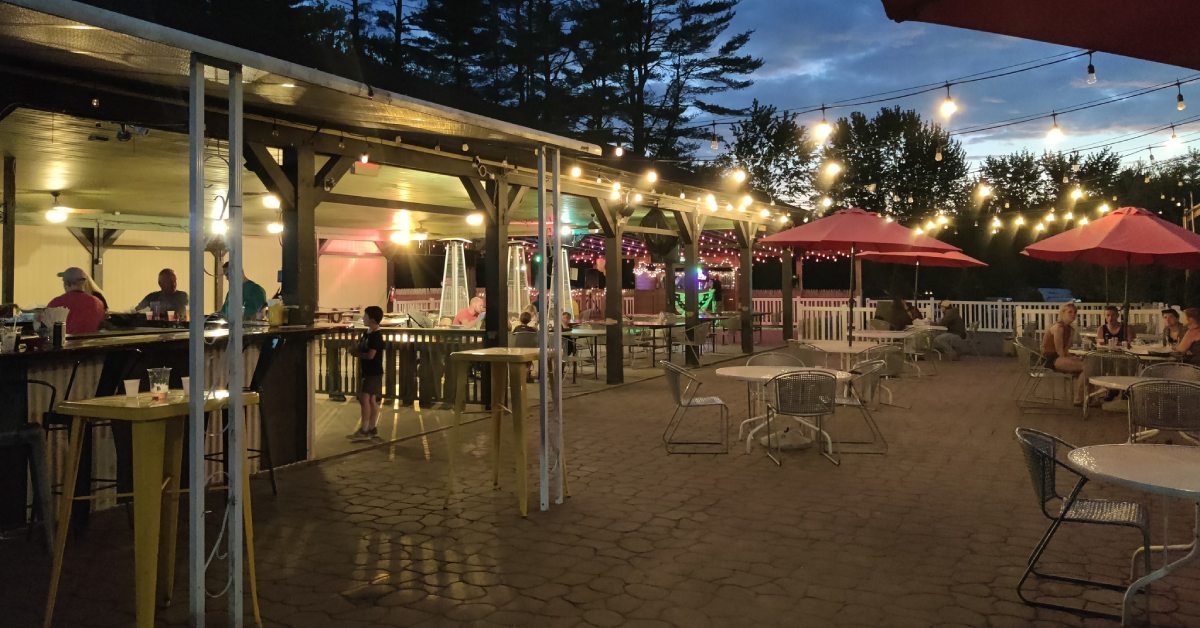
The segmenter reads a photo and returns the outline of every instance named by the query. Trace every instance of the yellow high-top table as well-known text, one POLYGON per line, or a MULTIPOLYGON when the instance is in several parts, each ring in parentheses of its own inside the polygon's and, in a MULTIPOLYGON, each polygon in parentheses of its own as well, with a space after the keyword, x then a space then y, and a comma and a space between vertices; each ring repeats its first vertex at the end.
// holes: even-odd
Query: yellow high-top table
MULTIPOLYGON (((180 477, 186 418, 189 414, 188 397, 179 391, 170 391, 166 400, 154 401, 148 392, 135 397, 113 396, 62 402, 55 407, 58 413, 77 418, 72 423, 66 472, 59 508, 59 526, 56 534, 51 578, 43 628, 51 626, 69 525, 79 464, 82 450, 84 422, 93 420, 122 421, 131 423, 133 443, 133 489, 136 608, 137 628, 154 628, 156 591, 161 586, 164 603, 169 603, 174 581, 180 477)), ((262 626, 256 586, 251 499, 248 474, 243 473, 243 511, 249 582, 255 623, 262 626)), ((205 402, 205 413, 223 410, 228 404, 228 391, 214 391, 205 402)), ((250 406, 259 404, 258 393, 243 392, 243 405, 250 406)), ((243 447, 242 464, 246 466, 246 453, 243 447)))
POLYGON ((516 480, 519 508, 522 516, 528 516, 528 476, 526 450, 523 426, 527 404, 526 381, 532 364, 538 361, 539 352, 537 348, 504 348, 497 347, 452 352, 449 359, 456 370, 456 393, 454 409, 454 423, 451 429, 450 444, 449 470, 453 487, 454 461, 458 447, 457 434, 465 404, 469 364, 476 362, 490 363, 493 430, 493 446, 495 458, 493 473, 493 486, 499 486, 499 467, 500 445, 503 416, 507 410, 512 415, 512 433, 514 437, 516 480), (504 402, 507 398, 509 403, 507 409, 504 402))

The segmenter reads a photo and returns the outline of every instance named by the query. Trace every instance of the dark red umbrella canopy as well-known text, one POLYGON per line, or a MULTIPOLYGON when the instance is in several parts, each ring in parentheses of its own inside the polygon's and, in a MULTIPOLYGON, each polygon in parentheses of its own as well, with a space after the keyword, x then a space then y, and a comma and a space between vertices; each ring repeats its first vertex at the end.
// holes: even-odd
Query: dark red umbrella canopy
POLYGON ((808 251, 823 251, 849 253, 853 247, 883 252, 906 251, 960 251, 957 247, 915 232, 894 222, 889 222, 878 215, 858 208, 851 208, 838 211, 828 216, 761 239, 763 243, 789 246, 808 251))
POLYGON ((1152 2, 1129 0, 997 0, 982 3, 965 0, 881 0, 886 13, 894 22, 915 21, 963 28, 1111 53, 1200 70, 1200 38, 1195 36, 1196 25, 1200 23, 1200 3, 1195 0, 1156 0, 1152 2))
POLYGON ((868 251, 857 254, 858 258, 870 261, 908 265, 916 265, 932 267, 951 267, 956 268, 979 267, 986 267, 986 263, 958 251, 938 252, 893 252, 868 251))
POLYGON ((1081 262, 1113 267, 1129 265, 1148 265, 1155 264, 1177 268, 1200 268, 1200 236, 1140 208, 1124 207, 1090 223, 1050 237, 1026 247, 1022 254, 1042 260, 1061 262, 1081 262))

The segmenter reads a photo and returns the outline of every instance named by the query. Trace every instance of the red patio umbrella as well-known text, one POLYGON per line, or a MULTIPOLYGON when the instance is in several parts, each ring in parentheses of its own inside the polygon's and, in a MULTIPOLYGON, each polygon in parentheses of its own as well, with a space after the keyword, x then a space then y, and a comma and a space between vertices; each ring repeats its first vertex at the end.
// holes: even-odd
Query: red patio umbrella
MULTIPOLYGON (((857 208, 841 210, 823 218, 778 233, 761 239, 764 243, 788 246, 805 251, 818 251, 847 253, 854 259, 860 248, 869 248, 874 251, 887 252, 919 251, 938 252, 960 251, 957 247, 918 233, 894 222, 889 221, 876 214, 857 208)), ((851 267, 848 331, 847 337, 852 345, 855 280, 854 263, 851 267)))
POLYGON ((1037 259, 1060 262, 1083 262, 1109 267, 1126 267, 1124 310, 1128 318, 1128 268, 1134 265, 1158 265, 1176 268, 1191 269, 1200 268, 1200 235, 1164 220, 1142 208, 1124 207, 1096 220, 1032 244, 1023 250, 1023 254, 1037 259))
POLYGON ((985 3, 956 0, 881 0, 887 16, 897 22, 914 21, 951 26, 1100 51, 1196 69, 1200 69, 1200 38, 1194 37, 1194 26, 1200 22, 1200 3, 1193 0, 1158 0, 1150 4, 1125 0, 995 0, 985 3))
POLYGON ((960 251, 934 252, 893 252, 868 251, 857 254, 858 259, 880 262, 915 266, 914 283, 914 299, 919 298, 917 289, 919 278, 919 270, 921 266, 965 268, 970 267, 986 267, 987 264, 960 251))

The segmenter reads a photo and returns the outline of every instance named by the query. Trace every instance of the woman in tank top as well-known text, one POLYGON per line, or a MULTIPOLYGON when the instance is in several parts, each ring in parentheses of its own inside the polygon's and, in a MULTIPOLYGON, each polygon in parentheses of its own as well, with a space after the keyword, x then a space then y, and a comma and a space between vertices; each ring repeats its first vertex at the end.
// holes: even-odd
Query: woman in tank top
POLYGON ((1131 340, 1128 327, 1124 322, 1120 321, 1120 310, 1115 306, 1110 305, 1105 308, 1105 322, 1101 324, 1096 333, 1096 341, 1098 345, 1106 345, 1123 342, 1128 344, 1131 340))
POLYGON ((1059 319, 1043 337, 1042 350, 1047 366, 1059 372, 1074 374, 1079 374, 1075 388, 1074 403, 1079 406, 1083 401, 1086 390, 1086 381, 1083 377, 1083 363, 1080 358, 1069 353, 1075 331, 1072 325, 1077 317, 1077 309, 1073 302, 1062 303, 1059 309, 1059 319))

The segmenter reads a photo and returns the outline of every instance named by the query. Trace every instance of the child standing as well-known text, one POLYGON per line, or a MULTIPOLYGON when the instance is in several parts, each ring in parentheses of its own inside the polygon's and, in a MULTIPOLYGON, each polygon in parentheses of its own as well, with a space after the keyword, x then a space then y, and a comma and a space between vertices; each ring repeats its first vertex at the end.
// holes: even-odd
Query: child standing
POLYGON ((363 321, 367 328, 356 346, 351 349, 353 355, 359 359, 360 377, 358 398, 360 405, 360 427, 348 437, 352 439, 369 439, 378 437, 377 424, 382 393, 384 340, 380 327, 383 316, 383 310, 377 306, 370 306, 364 309, 363 321))

